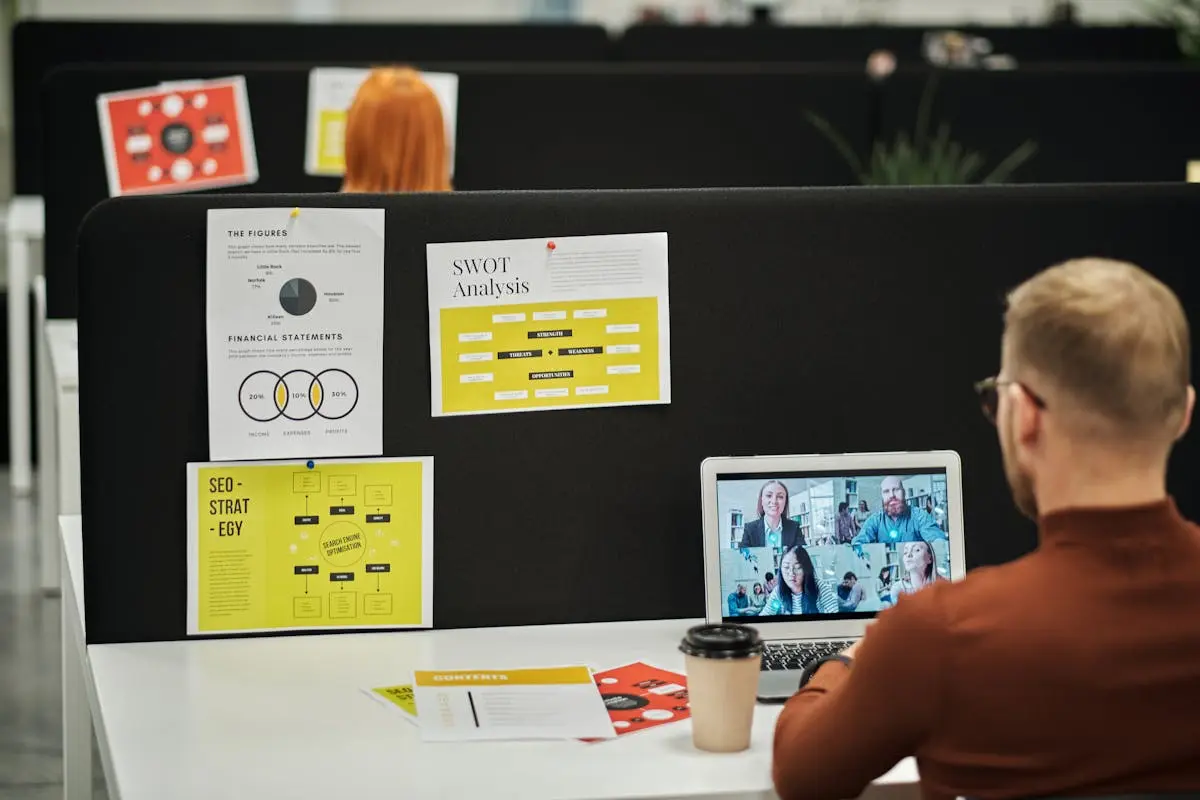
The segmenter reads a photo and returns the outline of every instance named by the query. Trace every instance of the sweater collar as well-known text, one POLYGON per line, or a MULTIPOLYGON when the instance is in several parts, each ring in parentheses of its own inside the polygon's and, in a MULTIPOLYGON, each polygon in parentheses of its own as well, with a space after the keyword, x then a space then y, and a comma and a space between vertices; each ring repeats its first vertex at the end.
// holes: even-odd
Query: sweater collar
POLYGON ((1169 496, 1164 500, 1132 506, 1106 507, 1085 507, 1061 509, 1042 516, 1038 521, 1039 537, 1043 542, 1061 541, 1082 538, 1095 542, 1097 538, 1121 536, 1127 534, 1141 534, 1148 530, 1161 530, 1188 526, 1186 520, 1181 516, 1173 498, 1169 496))

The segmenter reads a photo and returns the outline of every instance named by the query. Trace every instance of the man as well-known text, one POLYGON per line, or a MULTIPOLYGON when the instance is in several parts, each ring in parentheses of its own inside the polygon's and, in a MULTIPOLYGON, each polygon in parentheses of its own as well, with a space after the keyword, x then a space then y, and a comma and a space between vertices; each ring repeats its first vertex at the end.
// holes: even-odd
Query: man
POLYGON ((742 584, 738 584, 735 591, 727 597, 728 616, 732 617, 745 615, 749 612, 747 610, 750 605, 750 601, 747 595, 746 587, 742 584))
POLYGON ((848 502, 843 501, 839 504, 837 516, 835 522, 835 544, 850 544, 858 531, 858 526, 851 511, 850 511, 848 502))
POLYGON ((782 800, 852 798, 904 756, 916 755, 925 798, 1003 798, 1181 792, 1200 789, 1200 628, 1200 528, 1182 518, 1166 491, 1167 456, 1189 425, 1196 394, 1190 384, 1190 333, 1182 307, 1169 288, 1131 264, 1086 259, 1057 266, 1026 282, 1009 295, 999 377, 980 384, 985 410, 996 425, 1006 475, 1018 508, 1039 523, 1039 546, 1033 553, 1006 565, 975 570, 960 582, 940 582, 884 611, 854 648, 805 672, 805 684, 783 709, 775 734, 774 771, 775 786, 782 800), (847 719, 874 719, 886 708, 886 722, 859 728, 853 738, 828 735, 847 719))
POLYGON ((946 538, 946 533, 938 525, 935 517, 918 508, 910 507, 907 501, 903 480, 896 476, 887 476, 881 483, 882 508, 867 519, 858 535, 853 538, 852 544, 895 543, 922 540, 927 542, 946 538))
POLYGON ((843 612, 853 612, 866 597, 865 588, 858 582, 856 574, 851 571, 845 573, 841 584, 838 589, 839 603, 839 610, 843 612))

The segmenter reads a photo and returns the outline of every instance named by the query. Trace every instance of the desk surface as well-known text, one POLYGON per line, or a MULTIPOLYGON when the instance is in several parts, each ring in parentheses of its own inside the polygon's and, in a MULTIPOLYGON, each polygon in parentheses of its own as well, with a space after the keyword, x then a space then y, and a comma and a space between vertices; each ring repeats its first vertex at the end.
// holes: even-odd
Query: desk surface
MULTIPOLYGON (((771 740, 778 707, 757 707, 751 750, 735 755, 705 755, 692 748, 688 721, 597 744, 566 742, 460 744, 422 744, 416 729, 393 712, 360 693, 361 688, 399 683, 413 667, 468 668, 577 663, 603 668, 640 660, 681 671, 683 658, 674 647, 690 620, 385 634, 359 634, 92 646, 88 648, 99 709, 120 798, 313 798, 385 796, 422 797, 618 798, 735 795, 763 796, 770 792, 771 740)), ((880 781, 895 784, 916 781, 915 765, 907 759, 880 781)))
MULTIPOLYGON (((421 632, 305 636, 88 646, 95 695, 93 714, 104 731, 111 797, 123 800, 287 797, 291 800, 328 800, 339 797, 638 798, 698 796, 771 796, 770 766, 773 729, 779 706, 757 706, 751 750, 739 754, 707 755, 692 748, 690 722, 664 726, 604 743, 548 742, 422 744, 416 729, 394 712, 360 693, 361 688, 397 684, 415 667, 472 668, 581 663, 601 669, 639 660, 682 672, 684 659, 675 646, 692 619, 664 621, 421 632)), ((83 599, 81 517, 61 518, 68 573, 77 598, 83 599)), ((912 784, 918 779, 914 761, 907 758, 875 784, 912 784)))
POLYGON ((45 333, 49 346, 50 360, 56 384, 60 388, 78 388, 78 329, 77 320, 47 320, 45 324, 45 333))
POLYGON ((81 516, 75 515, 65 515, 59 517, 61 540, 67 575, 63 576, 64 580, 70 581, 80 621, 81 629, 85 631, 85 617, 83 608, 84 596, 82 530, 81 516))

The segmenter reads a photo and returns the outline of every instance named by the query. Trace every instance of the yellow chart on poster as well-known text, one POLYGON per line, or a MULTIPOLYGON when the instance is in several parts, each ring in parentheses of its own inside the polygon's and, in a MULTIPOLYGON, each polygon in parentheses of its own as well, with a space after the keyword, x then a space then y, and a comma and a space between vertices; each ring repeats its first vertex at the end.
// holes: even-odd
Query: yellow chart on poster
POLYGON ((404 628, 432 626, 432 457, 387 459, 188 464, 189 548, 188 634, 343 628, 404 628))
POLYGON ((526 408, 577 405, 592 397, 608 405, 658 401, 660 395, 658 345, 658 298, 650 297, 464 308, 442 308, 443 409, 447 413, 506 410, 516 402, 526 408))

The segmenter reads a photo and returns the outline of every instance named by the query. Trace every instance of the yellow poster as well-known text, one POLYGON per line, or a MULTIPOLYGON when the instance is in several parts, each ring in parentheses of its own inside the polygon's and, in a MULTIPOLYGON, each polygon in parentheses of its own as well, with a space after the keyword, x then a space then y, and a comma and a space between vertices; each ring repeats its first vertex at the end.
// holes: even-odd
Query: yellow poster
POLYGON ((670 403, 670 340, 667 245, 666 233, 649 233, 427 245, 432 377, 432 412, 434 416, 670 403))
POLYGON ((432 503, 433 461, 431 457, 382 459, 188 464, 189 536, 188 634, 207 634, 319 629, 413 628, 432 626, 432 503))

